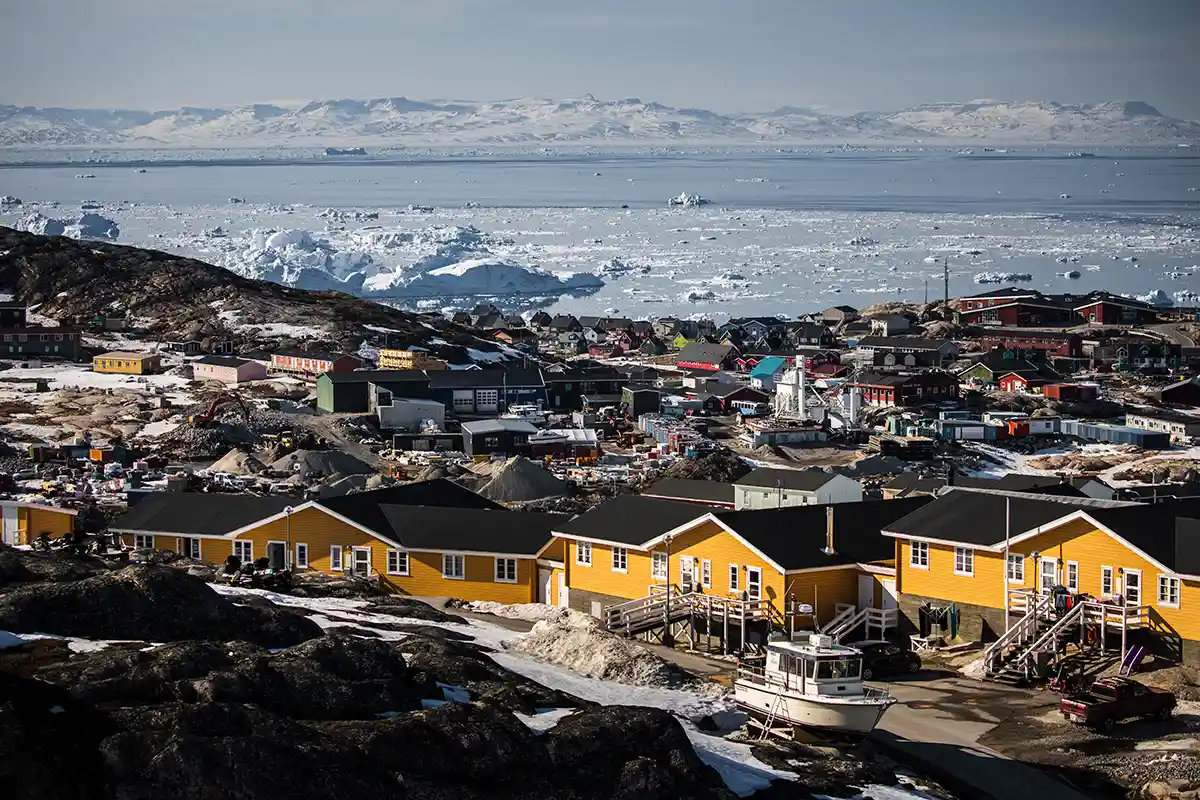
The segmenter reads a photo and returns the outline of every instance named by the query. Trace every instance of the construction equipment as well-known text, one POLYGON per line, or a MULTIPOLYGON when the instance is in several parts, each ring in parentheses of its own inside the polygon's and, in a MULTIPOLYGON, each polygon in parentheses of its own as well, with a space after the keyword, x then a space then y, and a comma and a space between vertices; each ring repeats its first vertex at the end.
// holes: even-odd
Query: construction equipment
POLYGON ((189 424, 199 428, 207 427, 214 421, 218 414, 231 408, 240 410, 244 421, 248 423, 250 419, 250 410, 240 396, 232 393, 222 393, 214 396, 204 411, 199 414, 193 415, 188 418, 189 424))

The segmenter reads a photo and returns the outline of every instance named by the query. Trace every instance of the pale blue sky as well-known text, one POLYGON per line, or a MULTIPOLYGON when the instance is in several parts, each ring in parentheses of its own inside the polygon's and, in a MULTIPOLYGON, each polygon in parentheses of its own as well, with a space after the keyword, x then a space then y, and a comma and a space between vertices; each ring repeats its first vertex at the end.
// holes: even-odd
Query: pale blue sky
POLYGON ((55 0, 4 0, 0 20, 0 103, 149 109, 351 97, 494 99, 533 95, 561 98, 593 94, 602 99, 629 97, 721 111, 768 110, 785 104, 838 110, 891 109, 922 102, 980 98, 1057 100, 1064 102, 1141 99, 1174 116, 1200 119, 1200 0, 640 0, 55 0))

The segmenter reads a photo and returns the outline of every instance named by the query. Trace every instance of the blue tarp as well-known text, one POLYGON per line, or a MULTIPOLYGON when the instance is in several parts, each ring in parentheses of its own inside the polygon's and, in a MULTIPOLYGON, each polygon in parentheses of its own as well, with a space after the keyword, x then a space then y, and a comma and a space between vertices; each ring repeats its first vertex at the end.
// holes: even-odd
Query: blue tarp
POLYGON ((768 378, 773 376, 787 364, 787 359, 782 357, 765 357, 757 363, 755 367, 749 373, 750 377, 768 378))

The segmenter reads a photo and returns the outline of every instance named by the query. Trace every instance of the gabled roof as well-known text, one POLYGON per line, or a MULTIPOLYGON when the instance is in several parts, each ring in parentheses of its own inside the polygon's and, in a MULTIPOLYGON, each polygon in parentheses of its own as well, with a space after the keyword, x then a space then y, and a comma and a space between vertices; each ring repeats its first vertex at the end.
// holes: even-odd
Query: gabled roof
POLYGON ((965 296, 958 298, 958 300, 968 300, 987 299, 1006 298, 1010 299, 1025 298, 1043 298, 1042 293, 1036 290, 1019 288, 1021 287, 1010 286, 982 293, 965 296))
POLYGON ((380 509, 385 504, 395 506, 449 507, 482 510, 500 510, 504 507, 447 479, 435 479, 318 500, 319 505, 367 528, 381 532, 389 532, 390 528, 380 509))
POLYGON ((537 555, 552 538, 551 533, 556 524, 568 518, 565 514, 460 508, 380 504, 379 509, 391 538, 410 550, 454 551, 531 557, 537 555))
POLYGON ((220 536, 281 512, 297 502, 287 497, 210 493, 155 492, 148 494, 108 526, 110 530, 121 532, 172 534, 185 536, 196 535, 220 536))
POLYGON ((1080 334, 1067 331, 1055 331, 1029 330, 1010 328, 982 328, 982 338, 986 339, 990 338, 1020 340, 1048 340, 1065 341, 1080 338, 1080 334))
POLYGON ((386 385, 390 383, 409 382, 415 382, 424 383, 429 381, 425 372, 421 370, 356 370, 347 372, 331 372, 323 373, 318 380, 324 380, 336 384, 373 383, 386 385))
POLYGON ((637 547, 704 514, 704 510, 691 503, 651 498, 637 495, 619 495, 554 528, 556 533, 567 537, 637 547))
POLYGON ((758 468, 736 481, 735 485, 744 487, 779 488, 800 491, 816 491, 838 476, 834 473, 827 473, 819 469, 809 470, 800 470, 765 468, 758 468))
POLYGON ((948 340, 936 340, 913 336, 898 336, 892 337, 868 336, 858 339, 857 346, 861 348, 885 348, 909 350, 932 351, 937 350, 952 343, 948 340))
POLYGON ((771 377, 787 366, 787 358, 776 356, 769 356, 760 360, 750 372, 750 377, 771 377))
POLYGON ((689 342, 681 351, 677 358, 677 363, 690 363, 721 364, 735 349, 732 345, 703 342, 689 342))
POLYGON ((732 483, 714 481, 662 478, 643 491, 642 496, 685 501, 695 503, 712 503, 732 506, 735 502, 735 492, 732 483))
POLYGON ((191 363, 234 368, 238 368, 246 364, 255 363, 250 360, 236 357, 229 356, 207 355, 191 363))

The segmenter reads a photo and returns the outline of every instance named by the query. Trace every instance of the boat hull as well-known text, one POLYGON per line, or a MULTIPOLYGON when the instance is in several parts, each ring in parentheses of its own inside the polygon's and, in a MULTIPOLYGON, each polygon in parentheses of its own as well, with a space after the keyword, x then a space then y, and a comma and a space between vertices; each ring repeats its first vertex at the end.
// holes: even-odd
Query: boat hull
POLYGON ((818 729, 850 733, 868 734, 873 731, 887 709, 897 701, 886 694, 875 697, 835 697, 829 696, 784 694, 780 703, 777 687, 737 679, 734 683, 736 704, 754 716, 763 717, 773 716, 779 723, 818 729))

